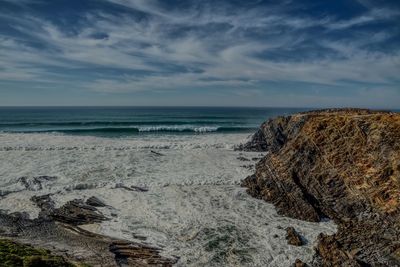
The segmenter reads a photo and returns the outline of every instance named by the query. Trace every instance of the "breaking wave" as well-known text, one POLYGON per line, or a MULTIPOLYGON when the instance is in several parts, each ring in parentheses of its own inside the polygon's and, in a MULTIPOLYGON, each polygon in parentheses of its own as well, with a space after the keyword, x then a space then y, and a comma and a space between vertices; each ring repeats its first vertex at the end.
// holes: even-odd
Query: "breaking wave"
POLYGON ((224 133, 229 132, 245 132, 254 130, 254 128, 248 127, 224 126, 197 126, 175 125, 171 126, 165 125, 160 125, 158 126, 128 127, 108 127, 86 128, 79 128, 57 129, 49 129, 37 130, 33 129, 23 130, 4 130, 1 132, 8 133, 46 133, 57 132, 69 134, 79 134, 102 133, 127 134, 150 133, 201 133, 220 132, 224 133))

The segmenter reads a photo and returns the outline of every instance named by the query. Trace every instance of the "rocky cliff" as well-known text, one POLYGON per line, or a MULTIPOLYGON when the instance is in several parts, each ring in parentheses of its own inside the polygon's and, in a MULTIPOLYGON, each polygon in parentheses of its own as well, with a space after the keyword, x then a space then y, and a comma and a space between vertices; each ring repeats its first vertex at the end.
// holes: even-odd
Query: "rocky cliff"
POLYGON ((279 117, 265 122, 249 143, 242 145, 239 149, 251 151, 270 151, 257 165, 255 174, 246 178, 243 182, 249 193, 253 196, 273 203, 280 214, 308 221, 319 221, 324 218, 330 218, 338 224, 338 232, 332 236, 320 235, 312 266, 400 266, 400 114, 356 109, 336 109, 301 113, 286 117, 279 117))

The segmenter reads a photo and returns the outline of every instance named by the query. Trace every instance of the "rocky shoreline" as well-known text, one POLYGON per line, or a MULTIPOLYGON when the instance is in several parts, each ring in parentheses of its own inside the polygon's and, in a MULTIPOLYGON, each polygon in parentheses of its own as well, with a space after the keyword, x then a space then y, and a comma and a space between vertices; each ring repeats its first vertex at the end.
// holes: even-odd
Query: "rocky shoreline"
POLYGON ((273 203, 280 214, 298 219, 317 222, 326 218, 332 219, 338 226, 338 232, 331 236, 320 234, 311 266, 400 266, 400 114, 396 113, 355 109, 332 109, 301 113, 285 117, 278 117, 263 123, 250 141, 237 149, 247 151, 268 151, 267 155, 257 163, 255 173, 244 180, 242 184, 252 196, 273 203))
MULTIPOLYGON (((246 178, 242 184, 251 196, 273 203, 279 214, 302 220, 314 222, 331 219, 339 226, 335 235, 321 234, 315 246, 315 256, 303 260, 300 255, 293 266, 400 266, 400 207, 400 115, 395 113, 350 109, 316 111, 296 114, 288 117, 279 117, 264 123, 249 142, 238 147, 238 150, 263 152, 252 158, 244 157, 241 151, 237 157, 242 167, 254 170, 252 163, 257 162, 254 174, 246 178)), ((20 212, 8 213, 0 211, 0 250, 4 246, 23 251, 22 255, 11 255, 16 261, 38 261, 44 267, 46 260, 59 262, 68 266, 173 266, 180 258, 176 256, 165 257, 161 248, 146 245, 145 238, 134 242, 90 232, 91 226, 116 219, 120 215, 106 212, 112 206, 96 193, 76 196, 56 205, 57 193, 51 194, 47 191, 28 198, 40 211, 37 218, 31 219, 27 213, 20 212), (35 255, 25 254, 25 251, 34 251, 35 255)), ((3 197, 25 189, 38 192, 58 177, 51 176, 36 176, 18 178, 19 187, 0 192, 3 197)), ((302 231, 297 232, 291 223, 279 228, 283 234, 273 236, 292 246, 308 246, 309 252, 311 245, 302 231)), ((109 188, 147 195, 148 188, 117 183, 109 188)), ((84 190, 93 188, 90 183, 70 186, 73 190, 84 190)))
MULTIPOLYGON (((41 210, 39 217, 35 219, 30 219, 25 213, 16 213, 8 214, 0 211, 0 221, 1 229, 0 236, 6 240, 11 240, 20 246, 31 245, 37 248, 49 250, 60 259, 64 262, 66 262, 65 266, 100 266, 108 267, 127 266, 160 266, 167 267, 172 265, 177 262, 178 258, 167 258, 160 255, 161 249, 143 244, 97 234, 86 230, 80 226, 101 222, 109 219, 102 214, 96 207, 106 205, 95 197, 89 197, 85 203, 82 199, 77 199, 70 201, 57 209, 50 195, 43 195, 41 196, 36 196, 31 199, 41 210)), ((44 262, 40 262, 41 265, 31 265, 34 266, 64 266, 51 263, 48 265, 44 262)))

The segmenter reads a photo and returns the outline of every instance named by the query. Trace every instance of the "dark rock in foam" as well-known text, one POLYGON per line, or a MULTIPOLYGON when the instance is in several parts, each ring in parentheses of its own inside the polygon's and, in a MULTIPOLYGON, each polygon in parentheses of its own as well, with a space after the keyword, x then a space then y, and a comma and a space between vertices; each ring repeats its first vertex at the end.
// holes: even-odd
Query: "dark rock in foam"
POLYGON ((296 246, 302 246, 304 243, 301 236, 300 235, 293 227, 288 227, 286 230, 287 234, 286 235, 286 239, 288 242, 288 244, 296 246))
POLYGON ((94 196, 91 197, 86 200, 86 204, 91 206, 98 207, 103 207, 108 206, 105 203, 98 198, 94 196))

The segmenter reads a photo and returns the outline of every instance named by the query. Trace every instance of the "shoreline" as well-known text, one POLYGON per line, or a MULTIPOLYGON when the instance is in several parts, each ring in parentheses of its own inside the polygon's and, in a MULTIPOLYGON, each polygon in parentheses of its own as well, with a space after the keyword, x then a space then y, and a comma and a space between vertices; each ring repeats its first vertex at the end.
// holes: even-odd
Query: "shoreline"
MULTIPOLYGON (((96 196, 105 202, 106 207, 95 208, 95 212, 101 214, 96 222, 76 225, 68 219, 67 223, 58 217, 43 218, 43 206, 37 219, 29 219, 22 213, 3 218, 3 222, 17 220, 31 236, 37 236, 36 229, 41 228, 63 238, 53 239, 42 232, 42 241, 36 241, 37 245, 51 243, 57 247, 54 251, 77 260, 82 252, 81 240, 90 245, 88 251, 101 250, 106 259, 89 253, 89 263, 96 267, 96 261, 103 261, 112 266, 122 260, 115 256, 122 251, 123 261, 133 261, 133 265, 155 258, 165 266, 197 266, 189 261, 193 258, 219 263, 237 262, 245 266, 261 266, 264 259, 272 267, 296 262, 297 266, 308 263, 317 266, 347 262, 367 255, 358 249, 350 260, 343 250, 345 236, 351 236, 355 243, 364 244, 361 238, 367 238, 363 232, 375 231, 372 235, 379 240, 380 231, 375 227, 380 221, 368 221, 369 216, 375 216, 375 211, 361 212, 366 219, 364 224, 345 223, 325 206, 319 203, 321 195, 302 185, 303 173, 310 170, 308 139, 299 145, 291 145, 293 140, 304 140, 297 137, 299 131, 308 130, 306 135, 315 138, 340 120, 374 123, 376 118, 384 122, 387 116, 397 118, 398 114, 373 112, 354 109, 317 111, 273 119, 262 125, 263 134, 257 131, 246 145, 261 152, 243 152, 234 149, 234 140, 240 135, 227 135, 230 145, 214 136, 186 136, 184 140, 176 139, 176 144, 165 149, 165 143, 154 140, 156 146, 145 144, 140 148, 123 140, 113 140, 113 145, 107 148, 107 139, 89 137, 47 136, 37 135, 41 140, 36 144, 42 150, 11 150, 12 153, 55 155, 74 158, 93 154, 100 164, 114 162, 124 166, 119 158, 140 158, 146 168, 170 164, 171 174, 165 173, 165 169, 160 168, 161 180, 166 179, 173 173, 174 180, 148 184, 149 177, 145 175, 141 181, 136 174, 135 180, 117 180, 105 183, 93 172, 94 180, 58 188, 52 184, 59 185, 59 177, 43 176, 28 176, 19 182, 33 197, 58 192, 45 201, 47 206, 54 199, 53 210, 67 210, 72 201, 76 213, 84 217, 87 207, 78 203, 84 203, 89 196, 96 196), (293 163, 299 176, 293 183, 282 183, 283 188, 292 188, 296 203, 287 205, 287 196, 279 190, 275 192, 281 195, 277 202, 272 190, 272 199, 259 195, 267 189, 259 188, 248 195, 240 187, 240 181, 247 175, 251 175, 242 183, 253 191, 260 178, 252 178, 251 173, 267 172, 265 168, 273 160, 275 177, 268 185, 285 177, 284 169, 290 170, 293 163), (267 258, 253 258, 269 251, 269 242, 277 247, 267 258), (330 222, 321 223, 321 218, 331 218, 339 228, 336 234, 330 222), (193 244, 204 250, 190 255, 193 244), (322 128, 309 122, 319 122, 321 117, 326 125, 322 128), (286 251, 296 252, 284 259, 281 254, 286 251), (286 157, 297 153, 307 153, 295 158, 286 157), (319 223, 314 224, 288 218, 283 216, 319 223), (192 172, 194 162, 200 164, 195 168, 200 173, 192 172), (129 228, 129 222, 140 223, 134 228, 129 228), (79 148, 79 141, 86 145, 87 150, 79 148), (118 194, 121 200, 113 199, 112 194, 118 194), (177 166, 187 166, 187 169, 177 170, 177 166), (114 250, 110 249, 115 242, 119 245, 114 250), (238 222, 237 213, 244 217, 238 222), (232 255, 224 253, 229 250, 234 251, 232 255), (142 222, 151 223, 147 228, 142 222), (262 200, 274 203, 274 207, 262 200), (202 165, 209 161, 208 168, 202 165), (264 200, 254 199, 251 195, 264 200), (252 210, 253 204, 258 209, 252 210), (295 209, 296 205, 304 205, 295 209), (102 245, 97 247, 99 240, 102 245), (223 221, 225 225, 218 226, 223 221)), ((390 137, 393 131, 377 129, 377 133, 387 132, 389 140, 394 140, 395 148, 398 139, 390 137)), ((390 223, 383 224, 391 231, 390 221, 388 215, 378 215, 390 223)), ((384 251, 393 251, 393 247, 385 245, 379 247, 384 251)), ((55 166, 41 158, 43 166, 55 166)), ((361 141, 350 139, 356 147, 361 141)), ((392 259, 387 259, 394 267, 397 262, 392 259)), ((341 212, 353 220, 351 213, 341 212)), ((344 207, 349 204, 344 201, 338 207, 344 207)), ((363 207, 352 201, 354 208, 363 207)), ((71 167, 71 175, 78 170, 71 167)), ((349 127, 350 134, 356 127, 349 127)), ((367 251, 375 251, 371 245, 367 251)), ((318 163, 319 154, 314 152, 318 163)), ((395 126, 388 124, 381 124, 387 127, 395 126)), ((376 260, 383 262, 380 255, 376 260)), ((329 196, 329 191, 322 191, 329 196)), ((103 179, 110 178, 105 174, 103 179)))

